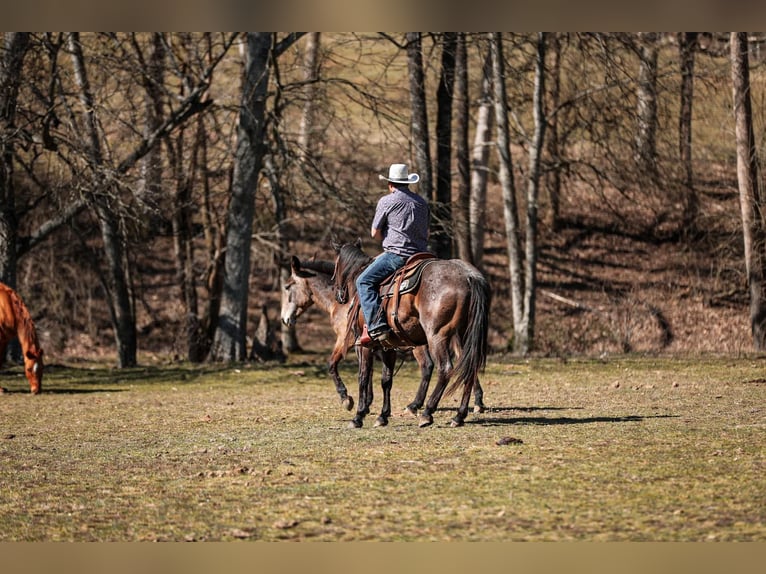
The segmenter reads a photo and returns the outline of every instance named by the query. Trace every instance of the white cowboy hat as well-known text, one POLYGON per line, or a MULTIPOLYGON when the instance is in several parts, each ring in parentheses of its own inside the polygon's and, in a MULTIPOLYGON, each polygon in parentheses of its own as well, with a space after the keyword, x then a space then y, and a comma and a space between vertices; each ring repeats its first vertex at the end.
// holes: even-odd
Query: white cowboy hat
POLYGON ((408 169, 406 164, 392 164, 389 169, 388 176, 379 175, 379 179, 388 181, 394 183, 413 184, 419 181, 419 175, 414 173, 412 174, 408 174, 408 169))

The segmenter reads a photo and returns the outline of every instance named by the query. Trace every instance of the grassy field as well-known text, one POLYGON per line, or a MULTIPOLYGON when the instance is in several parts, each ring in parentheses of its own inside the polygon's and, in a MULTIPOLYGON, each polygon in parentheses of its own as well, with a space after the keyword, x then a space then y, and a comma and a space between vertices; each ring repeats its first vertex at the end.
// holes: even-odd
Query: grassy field
MULTIPOLYGON (((18 366, 1 372, 0 409, 0 541, 365 541, 766 541, 766 361, 759 358, 706 358, 680 359, 625 357, 603 360, 512 360, 492 356, 483 380, 488 412, 470 415, 464 428, 448 428, 457 397, 445 398, 432 427, 422 429, 402 409, 413 396, 418 375, 414 363, 405 361, 394 382, 392 423, 386 428, 373 428, 374 414, 360 430, 346 428, 352 414, 342 410, 320 357, 302 355, 281 366, 166 366, 130 370, 59 365, 48 368, 43 395, 31 396, 18 366)), ((355 363, 347 361, 342 372, 355 397, 355 363)))

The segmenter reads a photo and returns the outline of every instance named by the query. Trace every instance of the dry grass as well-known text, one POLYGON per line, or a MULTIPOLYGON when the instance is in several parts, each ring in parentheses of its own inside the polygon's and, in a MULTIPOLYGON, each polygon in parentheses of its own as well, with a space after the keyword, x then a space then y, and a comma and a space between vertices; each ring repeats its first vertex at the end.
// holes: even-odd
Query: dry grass
MULTIPOLYGON (((380 428, 347 429, 350 414, 342 411, 323 368, 324 356, 304 355, 283 366, 205 367, 177 366, 118 371, 99 366, 91 368, 53 367, 46 379, 46 392, 31 397, 17 368, 3 372, 4 394, 0 395, 0 541, 282 540, 321 541, 384 540, 415 541, 702 540, 766 540, 766 481, 763 442, 766 390, 762 359, 666 359, 626 357, 603 361, 532 360, 516 363, 494 356, 483 379, 489 412, 470 416, 465 428, 447 427, 455 401, 446 398, 432 428, 421 429, 400 411, 414 394, 417 369, 406 361, 395 381, 392 425, 380 428)), ((346 382, 354 381, 355 364, 344 364, 346 382)))

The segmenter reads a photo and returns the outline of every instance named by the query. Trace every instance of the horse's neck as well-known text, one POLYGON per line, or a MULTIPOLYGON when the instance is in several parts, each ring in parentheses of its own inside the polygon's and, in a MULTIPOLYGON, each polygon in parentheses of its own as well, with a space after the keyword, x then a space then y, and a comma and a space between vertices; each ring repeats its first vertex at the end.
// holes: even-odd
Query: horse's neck
POLYGON ((338 303, 337 303, 332 285, 328 282, 329 280, 321 275, 318 275, 311 279, 310 282, 311 289, 314 296, 314 301, 316 305, 329 314, 338 303))

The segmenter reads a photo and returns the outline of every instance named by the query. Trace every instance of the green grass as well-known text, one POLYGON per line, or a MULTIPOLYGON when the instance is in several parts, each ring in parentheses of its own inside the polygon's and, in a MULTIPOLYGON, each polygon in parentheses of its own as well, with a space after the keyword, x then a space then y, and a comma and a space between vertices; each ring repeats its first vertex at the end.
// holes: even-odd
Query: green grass
MULTIPOLYGON (((568 540, 641 541, 766 540, 766 460, 763 453, 766 422, 766 362, 752 358, 665 359, 629 357, 606 360, 535 360, 514 362, 493 357, 483 378, 488 412, 470 415, 464 428, 448 428, 456 398, 445 398, 432 427, 422 429, 401 410, 413 396, 418 376, 413 362, 404 363, 394 384, 392 422, 388 428, 373 428, 374 413, 362 430, 346 428, 352 414, 343 411, 322 365, 325 358, 307 357, 281 366, 202 367, 182 366, 125 370, 55 366, 46 373, 44 394, 31 397, 19 368, 3 370, 0 407, 0 541, 286 540, 321 541, 383 540, 542 541, 568 540)), ((344 378, 356 398, 354 362, 344 364, 344 378)), ((373 414, 380 406, 378 383, 373 414)))

